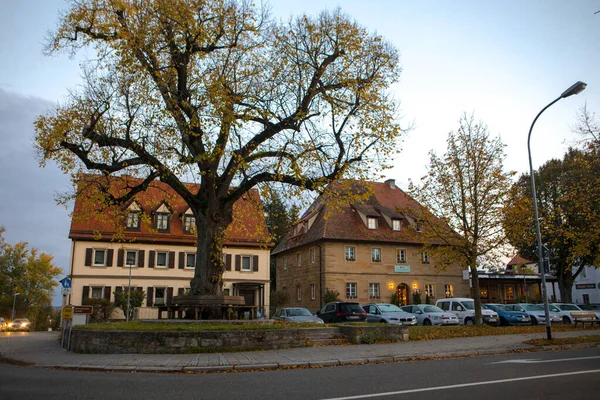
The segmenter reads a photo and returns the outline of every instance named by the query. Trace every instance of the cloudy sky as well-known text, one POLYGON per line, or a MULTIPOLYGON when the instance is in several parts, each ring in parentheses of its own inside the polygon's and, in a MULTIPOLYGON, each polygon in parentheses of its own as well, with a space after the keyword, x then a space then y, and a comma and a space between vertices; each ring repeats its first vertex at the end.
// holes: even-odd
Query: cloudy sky
MULTIPOLYGON (((409 179, 417 180, 424 174, 428 151, 444 152, 447 133, 457 128, 457 122, 463 112, 473 113, 487 124, 491 132, 500 136, 507 147, 506 168, 523 173, 528 170, 526 139, 530 124, 538 111, 578 79, 587 82, 588 88, 581 94, 561 101, 548 110, 536 124, 532 140, 534 167, 554 157, 560 157, 576 138, 570 128, 574 123, 577 110, 586 103, 591 110, 600 112, 600 12, 600 1, 573 0, 557 1, 550 0, 502 1, 306 0, 302 1, 270 0, 273 14, 281 20, 300 13, 315 14, 322 10, 340 7, 364 26, 382 35, 400 50, 403 73, 393 92, 400 101, 404 123, 416 126, 403 141, 403 151, 387 175, 405 188, 409 179)), ((0 224, 7 228, 5 236, 8 242, 27 241, 31 246, 55 255, 55 263, 66 271, 69 264, 69 209, 56 205, 55 194, 69 189, 69 181, 53 164, 40 169, 33 150, 33 122, 37 116, 65 98, 66 94, 80 83, 78 58, 70 59, 67 55, 43 57, 42 47, 47 31, 56 25, 58 11, 66 7, 64 0, 0 0, 0 178, 0 224)))

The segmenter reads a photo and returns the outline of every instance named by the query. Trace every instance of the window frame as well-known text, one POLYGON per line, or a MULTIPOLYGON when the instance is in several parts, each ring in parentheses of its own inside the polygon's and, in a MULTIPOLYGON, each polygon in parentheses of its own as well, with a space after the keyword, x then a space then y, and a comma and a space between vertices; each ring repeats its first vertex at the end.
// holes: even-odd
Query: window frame
POLYGON ((428 254, 426 253, 428 252, 421 252, 421 263, 424 264, 430 264, 430 259, 428 254))
POLYGON ((92 265, 97 267, 100 266, 104 267, 107 266, 107 259, 108 249, 104 248, 94 248, 93 250, 92 265), (103 259, 102 263, 97 263, 96 260, 96 254, 99 252, 103 252, 103 259))
POLYGON ((185 256, 184 269, 195 269, 196 255, 196 253, 194 252, 185 252, 185 256), (188 262, 188 258, 189 256, 193 256, 194 260, 194 262, 192 266, 189 266, 188 262))
POLYGON ((301 301, 302 297, 301 285, 297 285, 297 300, 300 301, 301 301))
POLYGON ((284 271, 287 271, 288 267, 288 261, 287 256, 284 256, 283 259, 283 267, 284 271))
POLYGON ((356 299, 358 298, 357 293, 358 293, 357 286, 357 282, 346 282, 346 298, 349 299, 356 299))
POLYGON ((345 246, 345 261, 349 262, 353 262, 356 261, 356 250, 355 246, 345 246), (351 250, 350 252, 352 253, 352 257, 349 257, 349 250, 351 250))
POLYGON ((415 221, 415 228, 416 232, 422 232, 423 226, 423 221, 419 220, 415 221))
POLYGON ((376 263, 381 263, 382 261, 382 249, 379 247, 375 247, 371 248, 371 262, 376 263), (378 257, 376 257, 376 256, 378 252, 378 257))
POLYGON ((452 298, 454 295, 454 291, 453 284, 445 284, 444 287, 444 292, 445 298, 452 298))
POLYGON ((92 299, 103 299, 104 297, 104 286, 90 286, 89 298, 92 299), (98 297, 94 297, 94 290, 99 290, 100 296, 98 297))
POLYGON ((151 303, 155 306, 161 306, 166 304, 167 298, 167 287, 160 286, 158 287, 154 287, 153 298, 153 303, 151 303), (160 302, 156 300, 158 299, 157 294, 159 290, 163 290, 163 295, 164 296, 160 297, 160 302))
POLYGON ((392 230, 397 232, 402 230, 401 221, 400 219, 392 219, 392 230))
POLYGON ((183 223, 183 232, 186 234, 194 234, 196 230, 196 225, 195 216, 193 215, 188 214, 184 214, 183 223))
POLYGON ((311 300, 315 300, 316 298, 316 286, 315 284, 311 284, 310 286, 311 292, 311 300))
POLYGON ((311 248, 310 251, 310 260, 311 264, 314 264, 316 261, 316 253, 315 248, 311 248))
POLYGON ((367 217, 367 228, 370 230, 376 230, 378 227, 378 218, 376 217, 367 217))
POLYGON ((296 258, 297 266, 301 266, 302 257, 301 256, 301 252, 297 252, 296 254, 296 258))
POLYGON ((435 284, 431 283, 426 283, 424 288, 425 290, 425 295, 429 297, 430 299, 435 298, 435 284))
POLYGON ((169 232, 170 230, 170 214, 165 212, 156 212, 155 215, 154 220, 155 224, 155 229, 160 232, 169 232), (166 228, 160 228, 159 223, 164 219, 166 222, 166 228))
POLYGON ((128 213, 126 217, 126 229, 129 230, 135 231, 140 229, 141 216, 139 211, 128 211, 128 213), (135 216, 135 220, 136 224, 134 225, 129 225, 132 220, 131 216, 135 216))
POLYGON ((380 289, 380 283, 372 282, 370 283, 369 284, 369 298, 372 299, 380 299, 381 294, 380 289), (377 290, 372 290, 375 289, 377 290))
POLYGON ((240 271, 243 272, 252 272, 252 255, 241 255, 240 262, 240 271), (248 268, 244 268, 244 260, 247 259, 248 259, 248 268))
POLYGON ((169 251, 161 250, 156 250, 155 255, 155 263, 154 267, 157 268, 162 268, 164 269, 169 268, 169 251), (159 257, 160 253, 165 255, 165 260, 164 265, 159 265, 159 257))
POLYGON ((403 264, 407 262, 407 253, 406 249, 402 248, 396 248, 396 263, 399 264, 403 264))

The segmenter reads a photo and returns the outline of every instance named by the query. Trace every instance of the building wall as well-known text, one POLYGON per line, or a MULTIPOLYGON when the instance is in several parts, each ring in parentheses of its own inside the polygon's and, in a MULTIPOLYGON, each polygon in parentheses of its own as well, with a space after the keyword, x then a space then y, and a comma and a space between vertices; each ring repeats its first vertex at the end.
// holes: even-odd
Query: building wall
MULTIPOLYGON (((110 301, 114 301, 115 287, 128 287, 129 275, 131 271, 131 287, 141 287, 147 294, 150 287, 155 294, 157 288, 173 288, 173 295, 177 295, 180 289, 184 290, 190 287, 190 282, 194 275, 194 268, 179 268, 179 253, 195 253, 196 249, 192 246, 162 245, 154 244, 127 244, 106 242, 84 241, 74 241, 71 264, 72 284, 72 292, 70 298, 70 304, 81 305, 84 295, 84 287, 89 287, 88 297, 92 296, 92 288, 102 288, 102 293, 110 292, 110 301), (86 266, 86 249, 99 249, 112 250, 112 266, 86 266), (143 251, 144 255, 143 265, 130 268, 126 266, 121 267, 117 266, 118 249, 143 251), (174 252, 174 268, 148 267, 150 251, 174 252)), ((255 247, 229 247, 224 249, 224 254, 230 254, 232 261, 232 270, 223 272, 224 290, 228 290, 233 295, 233 284, 247 282, 264 284, 265 302, 265 311, 268 311, 269 295, 269 267, 270 249, 255 247), (235 271, 235 255, 258 256, 258 271, 235 271)), ((145 299, 143 307, 139 310, 139 318, 157 318, 157 307, 146 307, 149 299, 145 299)), ((256 289, 255 296, 257 306, 260 293, 256 289)))
POLYGON ((587 300, 591 304, 600 304, 600 270, 593 266, 586 266, 584 271, 578 275, 574 282, 572 290, 572 301, 577 304, 586 304, 587 300))
MULTIPOLYGON (((457 266, 444 271, 436 270, 434 260, 427 264, 421 261, 421 248, 417 245, 406 245, 328 241, 321 243, 323 263, 323 289, 337 290, 340 294, 339 299, 357 301, 362 304, 374 301, 389 303, 399 284, 406 284, 409 288, 409 302, 412 302, 413 287, 421 292, 421 301, 425 302, 425 285, 433 285, 432 304, 436 299, 445 297, 445 284, 453 285, 454 297, 469 296, 469 281, 463 279, 462 269, 457 266), (356 283, 357 297, 349 299, 346 295, 346 283, 356 283), (381 262, 371 262, 371 248, 381 248, 381 262), (379 298, 370 298, 369 283, 379 284, 379 298), (406 253, 406 263, 396 263, 396 249, 404 249, 406 253), (345 247, 355 247, 355 261, 346 261, 345 247), (399 272, 395 272, 395 266, 402 266, 399 272)), ((290 305, 305 307, 312 311, 319 309, 319 252, 317 246, 307 245, 276 255, 277 275, 277 287, 290 293, 291 300, 290 305), (310 247, 316 248, 316 263, 310 263, 310 247), (310 284, 316 284, 317 293, 314 300, 310 295, 310 284), (298 267, 296 260, 298 251, 301 255, 301 265, 298 267), (288 260, 287 270, 283 267, 285 256, 288 260), (301 290, 301 298, 296 297, 298 286, 301 290)))

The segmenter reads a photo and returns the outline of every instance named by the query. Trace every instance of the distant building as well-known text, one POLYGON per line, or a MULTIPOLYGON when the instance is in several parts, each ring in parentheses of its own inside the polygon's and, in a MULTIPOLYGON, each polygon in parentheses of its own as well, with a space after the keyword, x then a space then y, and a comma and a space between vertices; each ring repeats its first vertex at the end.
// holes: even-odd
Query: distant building
POLYGON ((421 207, 395 184, 393 179, 384 183, 366 182, 373 192, 369 199, 353 204, 334 208, 324 202, 322 197, 318 198, 273 251, 277 273, 277 288, 290 294, 292 306, 301 306, 315 311, 323 305, 326 290, 338 291, 340 300, 356 301, 362 304, 373 302, 390 302, 394 294, 399 304, 411 304, 414 291, 419 291, 423 304, 427 294, 433 304, 437 298, 467 296, 469 292, 468 280, 463 279, 462 269, 459 264, 442 271, 436 267, 436 262, 423 249, 424 242, 421 224, 410 211, 421 207))
MULTIPOLYGON (((71 304, 81 305, 85 298, 103 298, 114 301, 114 292, 126 291, 131 273, 131 288, 146 292, 146 300, 138 312, 140 318, 157 318, 157 306, 171 303, 173 296, 182 293, 189 288, 194 272, 196 249, 195 220, 187 204, 165 183, 154 180, 145 192, 138 193, 132 201, 121 207, 109 207, 97 213, 98 204, 83 196, 76 198, 69 235, 72 242, 70 272, 72 283, 71 304)), ((257 306, 260 311, 268 311, 270 279, 269 261, 270 257, 270 241, 258 192, 253 190, 234 204, 234 220, 226 231, 223 252, 225 267, 223 278, 225 294, 244 296, 247 304, 257 306)), ((123 181, 115 181, 110 190, 118 190, 123 181)), ((79 185, 95 177, 87 175, 79 185)))
POLYGON ((585 266, 583 270, 575 279, 572 290, 572 299, 575 304, 600 304, 600 270, 593 266, 585 266))

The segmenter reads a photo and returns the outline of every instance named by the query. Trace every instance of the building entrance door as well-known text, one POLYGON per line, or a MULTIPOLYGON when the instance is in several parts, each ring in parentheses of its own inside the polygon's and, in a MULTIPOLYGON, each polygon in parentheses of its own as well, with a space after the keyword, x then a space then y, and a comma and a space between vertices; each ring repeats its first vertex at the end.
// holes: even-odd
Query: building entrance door
POLYGON ((408 285, 403 283, 397 286, 396 291, 396 299, 397 303, 399 306, 403 306, 408 304, 409 292, 408 294, 409 289, 408 285))
POLYGON ((254 305, 255 305, 255 296, 254 298, 255 293, 254 290, 243 289, 239 289, 239 296, 243 296, 245 300, 245 304, 249 306, 254 305))

